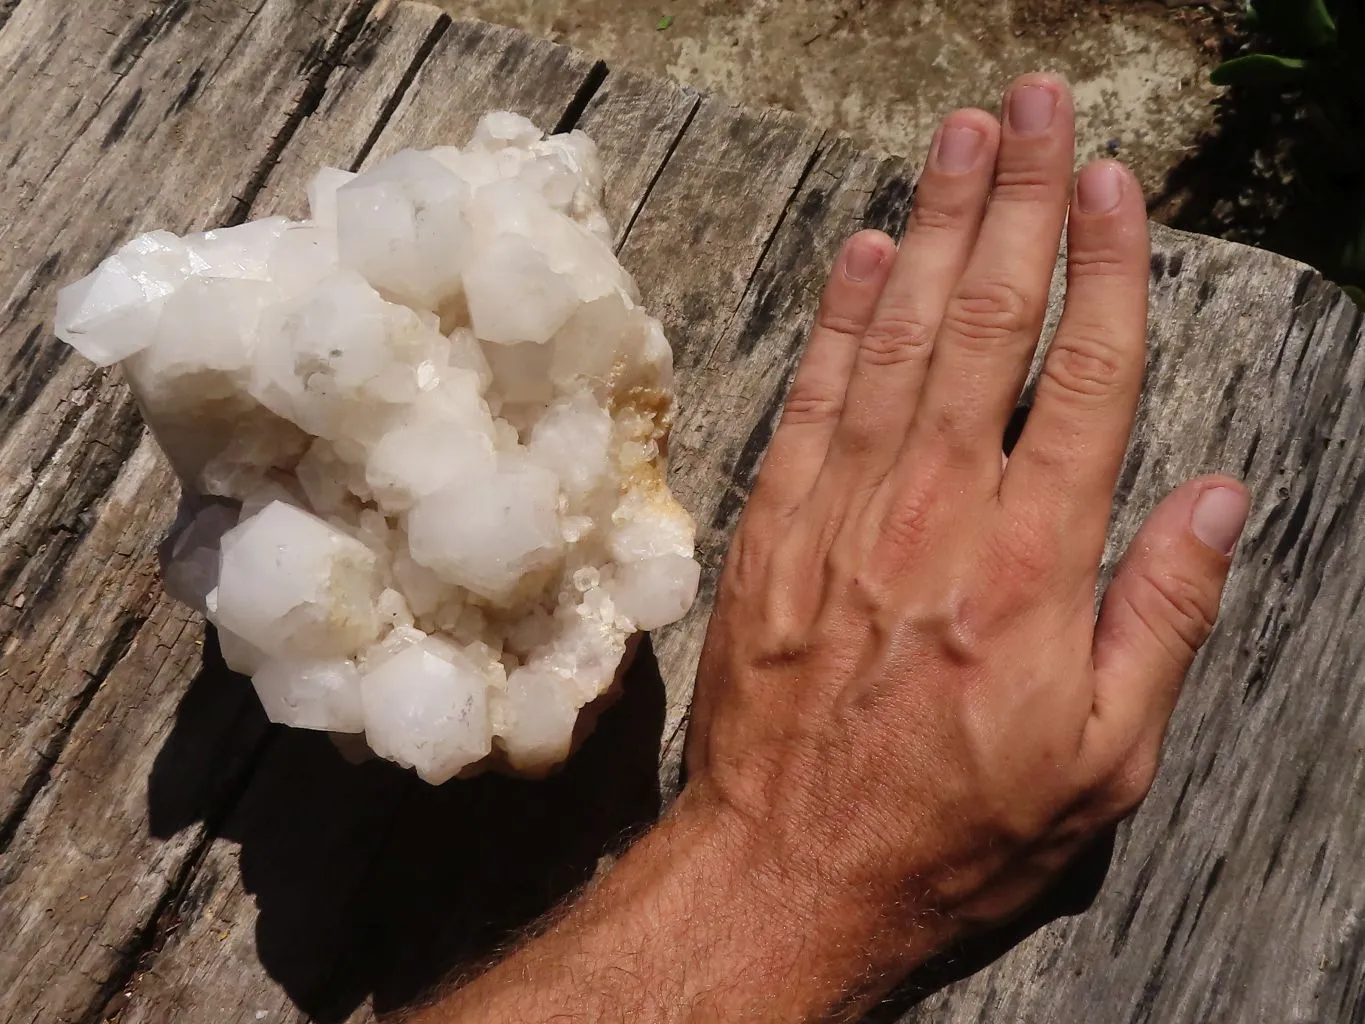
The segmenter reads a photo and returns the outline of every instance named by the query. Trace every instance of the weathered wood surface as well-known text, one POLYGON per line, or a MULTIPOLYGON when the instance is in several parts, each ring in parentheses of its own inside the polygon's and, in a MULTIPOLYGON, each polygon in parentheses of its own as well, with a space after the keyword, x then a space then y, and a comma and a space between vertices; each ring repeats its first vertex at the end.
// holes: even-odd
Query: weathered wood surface
MULTIPOLYGON (((430 8, 384 0, 112 0, 21 0, 0 28, 0 239, 0 836, 0 1021, 359 1021, 405 1002, 582 883, 627 834, 647 824, 673 789, 690 685, 715 572, 769 436, 833 250, 860 225, 898 228, 912 195, 912 170, 781 113, 749 111, 501 29, 451 21, 430 8), (174 487, 116 375, 93 371, 47 336, 55 291, 133 231, 163 225, 180 230, 300 207, 300 186, 317 163, 359 167, 403 146, 460 140, 484 108, 518 109, 548 126, 586 128, 602 145, 620 251, 675 340, 683 411, 673 438, 675 489, 698 517, 707 576, 703 602, 687 621, 659 635, 626 694, 568 772, 545 785, 489 779, 432 789, 385 765, 347 766, 323 738, 267 727, 246 684, 225 672, 201 624, 160 595, 153 552, 172 511, 174 487)), ((908 994, 877 1015, 914 1021, 1365 1021, 1365 630, 1351 630, 1365 594, 1365 372, 1360 316, 1312 272, 1270 255, 1162 230, 1154 270, 1151 385, 1116 507, 1116 545, 1164 491, 1191 474, 1217 468, 1247 475, 1258 501, 1218 634, 1191 681, 1153 800, 1120 837, 1107 884, 1090 912, 1049 925, 985 971, 912 1005, 908 994)))

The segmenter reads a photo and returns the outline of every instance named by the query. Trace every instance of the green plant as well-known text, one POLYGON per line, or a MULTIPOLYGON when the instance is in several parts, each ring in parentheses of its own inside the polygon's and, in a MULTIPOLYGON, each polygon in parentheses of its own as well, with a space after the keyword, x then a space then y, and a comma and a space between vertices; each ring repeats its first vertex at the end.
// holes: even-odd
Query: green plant
POLYGON ((1323 254, 1323 269, 1347 287, 1359 303, 1365 298, 1365 190, 1365 0, 1250 0, 1248 23, 1254 42, 1253 51, 1230 59, 1215 69, 1211 78, 1218 85, 1298 94, 1326 152, 1321 164, 1334 179, 1330 182, 1308 182, 1309 187, 1327 187, 1341 206, 1334 224, 1332 251, 1323 254))

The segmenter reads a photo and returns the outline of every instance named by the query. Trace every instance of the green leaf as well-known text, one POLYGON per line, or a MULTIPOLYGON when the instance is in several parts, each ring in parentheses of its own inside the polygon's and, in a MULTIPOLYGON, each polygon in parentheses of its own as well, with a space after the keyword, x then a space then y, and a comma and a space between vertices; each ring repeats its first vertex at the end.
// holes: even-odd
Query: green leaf
POLYGON ((1213 70, 1210 80, 1217 86, 1285 86, 1295 84, 1310 76, 1316 69, 1315 63, 1306 59, 1285 57, 1270 54, 1256 53, 1232 59, 1223 63, 1213 70))
POLYGON ((670 15, 663 15, 660 19, 657 25, 657 31, 663 31, 668 30, 674 24, 674 16, 670 15))
POLYGON ((1329 48, 1337 42, 1337 27, 1323 0, 1253 0, 1254 25, 1258 31, 1263 31, 1292 48, 1312 51, 1329 48))
POLYGON ((1360 308, 1365 309, 1365 290, 1355 286, 1348 285, 1343 287, 1343 290, 1349 298, 1351 298, 1360 308))

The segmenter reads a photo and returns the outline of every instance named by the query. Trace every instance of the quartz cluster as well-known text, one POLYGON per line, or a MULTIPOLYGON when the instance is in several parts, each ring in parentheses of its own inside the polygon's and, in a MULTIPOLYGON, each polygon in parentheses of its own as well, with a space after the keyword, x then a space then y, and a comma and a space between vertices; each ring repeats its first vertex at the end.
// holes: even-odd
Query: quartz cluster
POLYGON ((631 635, 680 619, 695 599, 694 522, 667 489, 663 450, 672 412, 670 346, 614 254, 601 204, 602 174, 595 145, 581 132, 547 137, 519 115, 486 115, 466 146, 402 151, 361 174, 323 168, 309 186, 310 220, 273 218, 185 237, 158 230, 135 239, 60 294, 55 333, 94 363, 121 364, 154 434, 185 486, 180 518, 163 552, 166 589, 215 623, 228 666, 250 676, 270 719, 296 727, 363 736, 372 750, 436 783, 487 766, 540 774, 569 756, 581 711, 611 690, 631 635))

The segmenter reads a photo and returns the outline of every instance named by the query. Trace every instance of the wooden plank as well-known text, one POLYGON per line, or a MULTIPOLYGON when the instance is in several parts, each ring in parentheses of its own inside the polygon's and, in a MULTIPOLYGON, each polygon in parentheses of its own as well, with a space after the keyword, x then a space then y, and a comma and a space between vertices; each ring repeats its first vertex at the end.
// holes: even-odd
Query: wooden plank
MULTIPOLYGON (((65 748, 50 785, 41 790, 7 854, 0 878, 0 924, 8 938, 0 957, 0 982, 6 994, 0 1020, 17 1022, 95 1019, 154 935, 151 927, 166 892, 178 886, 203 839, 200 821, 233 796, 256 748, 243 737, 260 735, 264 722, 255 697, 227 675, 203 671, 200 623, 187 611, 162 598, 138 629, 65 748), (201 717, 220 723, 218 744, 187 746, 176 736, 184 725, 201 717), (187 697, 185 683, 196 680, 187 697)), ((160 457, 147 448, 144 463, 160 457)))
POLYGON ((413 77, 430 56, 432 49, 450 27, 452 20, 432 5, 402 2, 369 21, 327 81, 325 90, 316 107, 298 128, 251 209, 252 218, 277 214, 301 219, 308 215, 306 188, 314 173, 322 166, 338 166, 351 171, 367 155, 381 127, 411 86, 413 77))
MULTIPOLYGON (((34 203, 6 210, 7 245, 0 247, 0 279, 19 281, 0 313, 0 461, 8 469, 0 482, 0 629, 11 641, 0 668, 12 682, 0 695, 0 823, 0 834, 13 829, 14 816, 59 747, 68 726, 89 698, 93 676, 117 634, 121 609, 101 595, 137 583, 119 576, 120 565, 135 564, 153 549, 172 506, 175 491, 166 473, 147 482, 146 501, 133 506, 149 521, 127 558, 118 558, 101 538, 120 532, 102 513, 102 497, 141 438, 142 427, 119 376, 97 370, 49 338, 47 325, 59 285, 88 271, 109 249, 136 231, 156 225, 182 230, 223 219, 233 207, 232 195, 248 193, 320 72, 328 35, 354 0, 310 0, 295 5, 274 0, 248 18, 229 0, 199 4, 144 51, 125 72, 95 119, 46 178, 34 203), (210 50, 224 55, 223 62, 196 77, 197 58, 210 50)), ((10 40, 28 22, 14 19, 3 32, 10 40)))
MULTIPOLYGON (((274 731, 273 739, 242 800, 216 830, 217 836, 176 898, 161 911, 157 940, 151 942, 135 976, 117 992, 106 1013, 125 1024, 174 1020, 255 1023, 263 1010, 272 1022, 342 1019, 360 1004, 370 972, 346 974, 338 969, 359 928, 355 894, 363 884, 409 779, 393 766, 377 761, 358 767, 345 764, 328 738, 313 733, 274 731)), ((216 724, 201 719, 184 739, 197 746, 201 732, 212 736, 216 724)))
MULTIPOLYGON (((660 730, 675 742, 707 607, 657 641, 669 694, 638 680, 567 774, 540 787, 493 779, 432 790, 382 764, 347 770, 317 737, 288 733, 273 740, 238 805, 229 796, 262 723, 248 690, 207 672, 167 724, 196 660, 194 623, 158 599, 148 554, 165 512, 165 474, 140 433, 115 442, 104 481, 87 482, 100 423, 58 449, 1 507, 4 524, 53 522, 45 493, 74 490, 81 551, 55 584, 86 595, 113 581, 123 595, 106 603, 123 622, 82 684, 66 746, 17 829, 1 881, 0 926, 18 938, 0 962, 16 1013, 118 1011, 124 1020, 367 1018, 363 997, 394 1007, 592 874, 604 838, 645 823, 660 799, 651 767, 660 730), (143 953, 146 972, 127 990, 126 972, 143 953), (143 821, 140 788, 159 752, 143 821), (191 825, 208 809, 210 829, 191 825)), ((1048 928, 986 973, 932 998, 904 1019, 1351 1020, 1362 1017, 1361 871, 1352 862, 1365 828, 1347 801, 1363 784, 1362 644, 1347 629, 1363 598, 1360 322, 1328 287, 1278 258, 1167 233, 1159 236, 1152 384, 1122 492, 1115 538, 1129 537, 1141 511, 1178 478, 1204 467, 1246 468, 1263 504, 1228 606, 1228 626, 1208 652, 1173 730, 1173 758, 1148 809, 1124 839, 1110 884, 1092 914, 1048 928)), ((625 258, 676 340, 684 411, 675 435, 675 486, 703 520, 702 553, 713 573, 770 431, 829 260, 842 237, 862 223, 898 224, 910 192, 908 167, 865 155, 786 116, 749 114, 667 85, 610 75, 583 112, 583 125, 603 144, 625 258)), ((338 53, 354 65, 306 79, 320 116, 302 122, 254 211, 277 208, 287 183, 314 165, 449 140, 488 106, 575 114, 594 85, 586 72, 573 91, 531 71, 593 66, 579 57, 499 31, 460 27, 401 5, 338 53), (481 61, 498 75, 460 75, 460 60, 481 61), (404 127, 373 131, 390 110, 404 127)), ((44 378, 16 428, 43 437, 32 416, 127 403, 109 380, 86 392, 44 378)), ((170 192, 153 216, 187 216, 186 197, 170 192)), ((156 158, 128 169, 131 196, 156 158)), ((65 644, 92 630, 77 614, 65 644)), ((225 128, 201 124, 195 142, 225 128)))
MULTIPOLYGON (((198 10, 186 0, 163 0, 150 4, 136 0, 75 0, 62 4, 37 1, 21 4, 4 23, 0 36, 0 80, 7 84, 0 92, 0 165, 7 169, 0 179, 0 208, 14 213, 36 201, 48 177, 83 135, 96 129, 93 122, 105 108, 113 91, 144 59, 155 61, 168 36, 182 21, 199 22, 201 30, 216 16, 223 38, 234 38, 254 13, 247 7, 198 10)), ((0 226, 0 239, 6 239, 13 226, 8 218, 0 226)))
MULTIPOLYGON (((0 499, 0 627, 5 639, 0 655, 0 790, 6 851, 0 924, 9 939, 0 957, 1 1020, 30 1020, 36 1006, 57 1018, 93 1015, 130 965, 168 885, 181 877, 202 837, 198 818, 217 815, 264 723, 239 687, 226 692, 217 707, 224 742, 198 749, 216 755, 202 766, 190 755, 167 790, 152 771, 161 743, 201 659, 198 625, 167 604, 155 584, 154 550, 174 507, 175 488, 116 375, 95 371, 45 336, 57 281, 75 277, 134 229, 154 224, 183 229, 220 219, 263 175, 364 8, 343 0, 271 0, 245 16, 230 2, 200 4, 139 54, 28 205, 5 212, 10 229, 0 266, 27 282, 4 307, 0 345, 7 358, 0 463, 7 467, 0 499), (223 60, 195 77, 197 57, 211 51, 223 60), (68 906, 70 893, 92 895, 68 906), (192 806, 175 808, 193 790, 192 806)), ((28 20, 14 19, 4 29, 9 46, 28 20)))
POLYGON ((618 251, 624 244, 699 107, 702 98, 695 91, 677 83, 627 71, 612 71, 590 100, 577 126, 589 134, 600 146, 605 183, 604 209, 614 231, 618 251))
POLYGON ((923 1022, 1101 1020, 1118 1022, 1289 1021, 1365 1021, 1365 874, 1358 859, 1365 832, 1365 634, 1353 626, 1365 601, 1365 365, 1361 313, 1312 271, 1277 256, 1161 229, 1156 235, 1150 380, 1118 499, 1111 558, 1161 495, 1191 475, 1216 469, 1246 476, 1257 502, 1224 606, 1222 625, 1192 674, 1170 734, 1167 759, 1152 799, 1123 835, 1105 888, 1090 913, 1049 926, 989 970, 928 1000, 902 1019, 923 1022))

